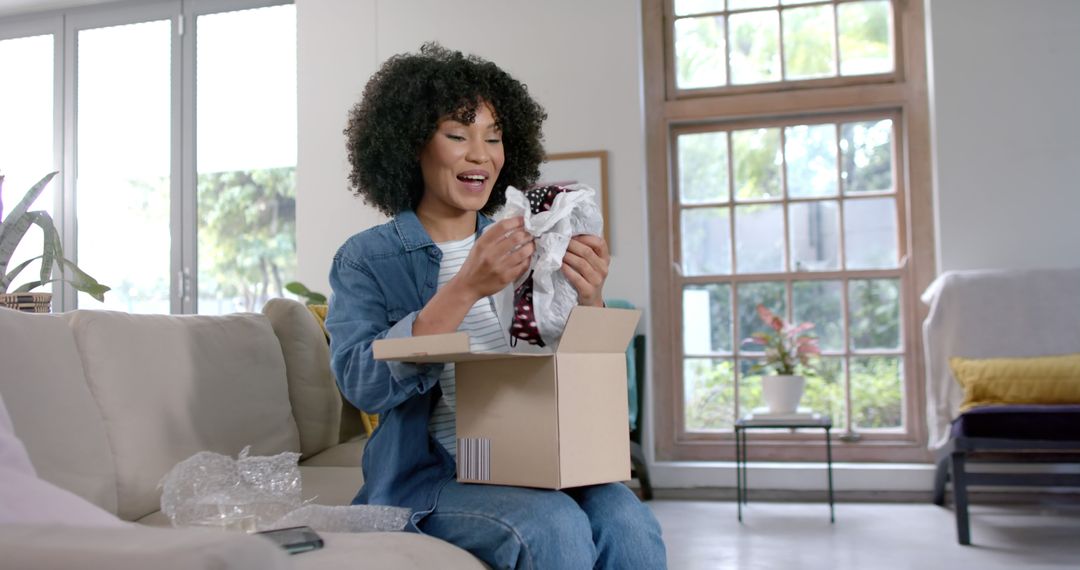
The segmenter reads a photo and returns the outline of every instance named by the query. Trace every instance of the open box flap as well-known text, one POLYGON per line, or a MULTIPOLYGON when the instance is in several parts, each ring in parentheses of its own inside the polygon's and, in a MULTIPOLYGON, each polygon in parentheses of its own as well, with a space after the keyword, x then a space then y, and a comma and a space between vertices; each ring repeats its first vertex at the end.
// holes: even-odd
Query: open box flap
POLYGON ((551 356, 547 354, 470 353, 469 335, 465 332, 456 332, 443 334, 391 339, 381 339, 373 342, 373 353, 375 360, 386 361, 399 361, 419 363, 460 362, 544 356, 551 356))
POLYGON ((641 315, 641 310, 634 310, 577 306, 571 312, 556 352, 563 353, 621 353, 626 351, 634 334, 641 315))
POLYGON ((377 340, 373 343, 373 352, 375 360, 392 360, 414 362, 444 362, 448 361, 447 357, 469 353, 470 348, 469 337, 464 331, 452 333, 377 340))

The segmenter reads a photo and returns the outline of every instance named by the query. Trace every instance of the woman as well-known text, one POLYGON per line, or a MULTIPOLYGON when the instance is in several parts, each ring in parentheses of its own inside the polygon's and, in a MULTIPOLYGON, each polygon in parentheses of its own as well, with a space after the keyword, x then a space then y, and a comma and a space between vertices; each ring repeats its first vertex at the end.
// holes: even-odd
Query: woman
MULTIPOLYGON (((507 185, 524 188, 536 180, 543 155, 541 127, 546 115, 523 85, 491 63, 428 43, 419 52, 389 59, 368 83, 361 100, 351 111, 346 131, 351 168, 350 181, 365 201, 394 219, 352 237, 337 251, 329 277, 333 292, 326 324, 331 334, 332 365, 343 394, 360 409, 380 415, 380 425, 367 444, 362 461, 365 481, 354 503, 396 505, 413 509, 409 529, 439 537, 466 549, 494 568, 664 568, 665 550, 655 518, 623 484, 609 484, 554 491, 502 486, 458 484, 455 479, 454 384, 453 366, 374 361, 372 351, 373 340, 462 331, 470 332, 473 350, 505 350, 507 342, 488 297, 506 287, 527 270, 534 246, 520 216, 493 223, 488 216, 504 204, 507 185)), ((598 236, 576 236, 569 244, 562 270, 577 291, 582 305, 603 306, 602 290, 610 260, 607 244, 598 236)))

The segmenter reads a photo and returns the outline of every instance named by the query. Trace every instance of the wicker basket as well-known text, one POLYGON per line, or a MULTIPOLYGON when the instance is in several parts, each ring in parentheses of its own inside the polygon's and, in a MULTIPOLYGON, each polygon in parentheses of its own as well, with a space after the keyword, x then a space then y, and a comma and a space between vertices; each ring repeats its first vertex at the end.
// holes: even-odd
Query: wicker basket
POLYGON ((51 304, 52 293, 0 293, 0 307, 8 308, 26 312, 41 313, 49 313, 51 304))

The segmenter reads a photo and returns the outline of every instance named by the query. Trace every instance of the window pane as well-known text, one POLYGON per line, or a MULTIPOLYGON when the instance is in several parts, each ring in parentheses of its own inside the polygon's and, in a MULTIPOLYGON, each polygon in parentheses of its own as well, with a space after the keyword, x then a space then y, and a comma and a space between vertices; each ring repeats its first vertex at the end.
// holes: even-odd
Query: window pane
POLYGON ((834 270, 839 268, 839 211, 837 201, 798 202, 789 204, 789 237, 792 259, 792 270, 799 271, 834 270))
MULTIPOLYGON (((44 176, 54 169, 53 143, 54 123, 53 119, 54 103, 54 38, 51 34, 0 41, 0 67, 3 71, 4 88, 0 90, 0 172, 4 177, 2 189, 3 216, 8 214, 22 199, 27 191, 44 176)), ((25 234, 9 260, 6 271, 10 273, 19 265, 27 260, 41 255, 43 250, 43 232, 36 226, 32 226, 25 234)), ((41 261, 34 261, 16 275, 7 289, 13 291, 22 285, 40 280, 41 261)), ((53 214, 54 190, 60 186, 52 181, 29 208, 33 211, 42 210, 53 214)), ((33 289, 38 292, 52 292, 52 285, 33 289)), ((58 227, 61 221, 53 219, 58 227)))
POLYGON ((836 76, 834 40, 835 42, 833 5, 818 6, 786 10, 783 13, 785 79, 803 79, 836 76))
POLYGON ((844 192, 848 194, 875 191, 890 191, 894 189, 892 161, 892 120, 885 120, 843 124, 841 128, 842 178, 844 182, 844 192))
POLYGON ((690 431, 728 429, 732 427, 735 415, 734 390, 734 377, 731 359, 684 359, 684 401, 686 429, 690 431))
POLYGON ((686 204, 719 201, 726 201, 728 197, 728 164, 727 137, 725 132, 687 134, 678 136, 678 160, 680 185, 680 198, 682 203, 686 204))
POLYGON ((780 129, 775 128, 732 131, 732 150, 734 166, 735 197, 740 200, 781 197, 781 171, 782 157, 780 143, 780 129))
POLYGON ((728 0, 728 10, 734 10, 749 9, 762 7, 777 6, 777 0, 728 0))
POLYGON ((873 0, 869 1, 843 3, 838 6, 838 17, 840 49, 839 54, 841 74, 846 76, 863 74, 886 73, 893 71, 893 50, 891 8, 889 0, 873 0))
POLYGON ((724 10, 724 0, 675 0, 674 5, 675 14, 679 16, 685 15, 724 10))
POLYGON ((731 274, 730 218, 729 209, 725 208, 700 208, 682 211, 681 237, 683 268, 684 275, 691 276, 717 274, 731 274))
POLYGON ((731 38, 730 54, 731 84, 753 84, 780 80, 779 39, 779 15, 777 10, 735 14, 730 16, 731 38))
MULTIPOLYGON (((739 366, 740 373, 739 384, 738 407, 737 413, 738 417, 744 417, 755 410, 766 406, 762 393, 762 375, 771 372, 761 371, 751 371, 759 361, 755 359, 739 359, 739 366)), ((762 412, 767 410, 761 409, 762 412)))
POLYGON ((845 200, 844 205, 844 228, 846 263, 847 269, 876 269, 895 268, 898 264, 896 214, 895 199, 890 197, 858 200, 845 200))
POLYGON ((846 425, 844 389, 843 357, 822 357, 817 363, 815 372, 805 375, 806 381, 804 393, 800 406, 809 408, 816 412, 828 415, 832 418, 834 425, 846 425))
POLYGON ((798 323, 808 322, 816 325, 810 332, 818 337, 819 347, 824 351, 844 351, 843 316, 842 300, 843 288, 840 281, 798 281, 793 283, 793 320, 798 323))
POLYGON ((778 272, 784 270, 784 233, 783 206, 779 204, 771 205, 760 204, 737 207, 735 222, 736 264, 738 273, 755 273, 778 272))
POLYGON ((726 84, 725 51, 725 29, 723 16, 676 19, 675 26, 676 64, 677 70, 677 87, 681 89, 699 88, 720 86, 726 84))
POLYGON ((785 128, 785 153, 787 177, 787 190, 790 197, 832 196, 837 194, 837 153, 836 128, 834 124, 800 125, 785 128))
POLYGON ((105 295, 104 307, 86 295, 79 293, 79 306, 146 313, 169 313, 171 239, 170 235, 171 89, 171 21, 163 20, 122 26, 83 30, 78 33, 77 106, 77 161, 78 265, 112 290, 105 295))
POLYGON ((737 288, 738 306, 738 337, 740 341, 749 337, 756 332, 763 332, 773 330, 759 318, 756 309, 757 304, 762 304, 775 314, 785 319, 787 312, 786 291, 784 282, 757 282, 755 283, 740 283, 737 288))
POLYGON ((849 303, 852 349, 901 349, 899 286, 899 281, 895 279, 874 279, 872 280, 853 280, 849 282, 849 303))
POLYGON ((733 351, 731 331, 732 323, 731 288, 728 284, 688 285, 683 289, 683 337, 685 354, 729 353, 733 351))
POLYGON ((199 16, 197 43, 197 96, 199 313, 212 314, 259 310, 269 297, 285 296, 283 285, 295 277, 296 264, 295 253, 296 76, 295 9, 293 4, 256 9, 199 16))
POLYGON ((852 423, 855 427, 868 428, 897 428, 902 426, 903 386, 901 359, 897 357, 851 357, 851 368, 852 423))

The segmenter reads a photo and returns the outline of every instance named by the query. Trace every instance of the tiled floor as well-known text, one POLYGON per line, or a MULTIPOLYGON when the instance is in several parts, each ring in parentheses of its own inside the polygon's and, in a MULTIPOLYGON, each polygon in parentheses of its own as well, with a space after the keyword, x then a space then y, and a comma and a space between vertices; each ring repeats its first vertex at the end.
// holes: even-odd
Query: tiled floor
POLYGON ((965 547, 957 545, 953 512, 930 504, 900 504, 839 503, 836 507, 836 524, 829 524, 827 504, 752 502, 744 508, 744 522, 740 525, 736 519, 736 504, 732 501, 691 501, 657 500, 648 502, 662 525, 668 552, 669 567, 673 570, 730 568, 745 569, 811 569, 846 570, 895 569, 1007 569, 1080 568, 1080 508, 1076 505, 976 505, 971 508, 973 546, 965 547))

